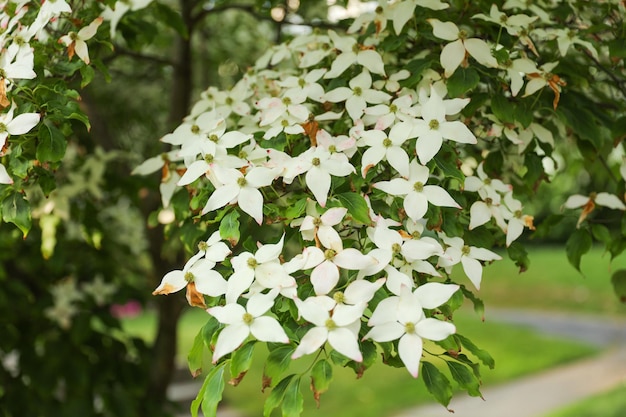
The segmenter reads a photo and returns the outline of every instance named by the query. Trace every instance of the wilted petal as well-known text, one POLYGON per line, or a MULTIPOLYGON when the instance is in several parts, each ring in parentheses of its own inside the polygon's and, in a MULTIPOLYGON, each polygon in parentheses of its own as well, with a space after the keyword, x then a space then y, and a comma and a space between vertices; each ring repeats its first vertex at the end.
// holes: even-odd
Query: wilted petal
POLYGON ((166 295, 175 292, 179 291, 187 285, 187 281, 185 279, 185 273, 181 270, 175 270, 167 273, 163 278, 159 286, 153 291, 152 295, 166 295))

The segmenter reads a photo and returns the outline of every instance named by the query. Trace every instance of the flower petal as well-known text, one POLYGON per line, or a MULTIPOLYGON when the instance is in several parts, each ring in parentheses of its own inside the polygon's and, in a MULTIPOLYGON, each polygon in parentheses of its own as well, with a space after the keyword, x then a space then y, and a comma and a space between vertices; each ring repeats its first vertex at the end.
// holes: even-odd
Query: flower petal
POLYGON ((434 282, 430 282, 418 287, 414 292, 422 307, 426 309, 432 309, 438 307, 449 300, 452 295, 459 289, 459 285, 449 284, 445 284, 434 282))
POLYGON ((222 330, 218 336, 213 355, 212 362, 215 363, 223 356, 233 351, 243 343, 243 342, 248 336, 250 332, 249 327, 242 322, 241 324, 228 325, 222 330))
POLYGON ((254 337, 261 341, 281 343, 289 343, 289 338, 276 319, 268 316, 263 316, 255 319, 250 326, 250 331, 254 337))
POLYGON ((406 334, 399 339, 398 348, 398 353, 402 361, 411 375, 415 378, 417 378, 419 370, 419 365, 422 353, 423 345, 422 339, 417 334, 406 334))
POLYGON ((456 329, 452 323, 446 322, 432 318, 427 318, 417 323, 415 327, 415 330, 418 335, 423 338, 435 341, 440 341, 455 333, 456 329))
POLYGON ((302 338, 299 345, 294 352, 291 357, 292 359, 296 359, 304 355, 313 353, 321 347, 326 341, 328 337, 328 330, 324 327, 314 327, 307 332, 302 338))
POLYGON ((337 328, 328 332, 328 342, 336 351, 357 362, 362 362, 363 358, 355 335, 350 330, 343 328, 337 328))

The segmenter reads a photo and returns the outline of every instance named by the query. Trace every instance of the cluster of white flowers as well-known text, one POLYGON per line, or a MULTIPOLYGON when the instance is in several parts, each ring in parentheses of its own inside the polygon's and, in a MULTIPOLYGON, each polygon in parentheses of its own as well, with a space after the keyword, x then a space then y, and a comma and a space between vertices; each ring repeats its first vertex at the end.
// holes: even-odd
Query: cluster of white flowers
MULTIPOLYGON (((147 160, 134 171, 140 175, 163 170, 163 203, 167 208, 177 187, 208 191, 208 197, 198 215, 211 215, 225 207, 235 205, 261 225, 272 224, 282 226, 283 236, 277 243, 261 242, 255 254, 225 244, 218 230, 199 249, 182 270, 167 273, 154 294, 169 294, 186 287, 189 303, 206 308, 204 296, 215 297, 207 311, 225 326, 219 334, 212 358, 216 362, 239 347, 250 335, 261 341, 290 343, 290 338, 273 316, 272 307, 281 296, 293 301, 301 321, 309 324, 308 330, 296 343, 293 359, 316 351, 325 344, 358 363, 363 360, 358 341, 368 339, 378 342, 398 341, 397 353, 413 377, 417 376, 423 338, 439 342, 455 332, 455 326, 436 311, 461 287, 449 281, 452 268, 459 263, 474 286, 480 288, 483 264, 502 258, 492 251, 467 244, 461 236, 448 236, 438 227, 425 228, 431 213, 462 211, 469 219, 468 231, 493 221, 505 234, 508 247, 534 222, 514 197, 512 186, 486 176, 482 165, 460 185, 446 189, 443 175, 434 168, 444 146, 454 149, 462 160, 464 147, 479 144, 473 130, 459 115, 471 100, 464 98, 448 98, 447 79, 471 60, 509 80, 513 97, 526 85, 524 95, 531 95, 547 85, 554 91, 556 108, 562 83, 549 64, 540 67, 516 49, 507 63, 498 62, 493 52, 502 46, 474 38, 451 22, 429 19, 435 38, 444 40, 440 57, 443 74, 427 69, 414 89, 401 86, 412 74, 387 62, 378 47, 390 33, 386 21, 392 21, 395 32, 400 33, 417 6, 440 10, 448 6, 440 1, 413 0, 388 3, 354 21, 352 33, 374 21, 376 32, 363 38, 331 32, 306 34, 269 50, 228 93, 209 87, 181 125, 161 140, 175 147, 170 153, 147 160), (364 234, 350 204, 343 204, 334 188, 357 179, 366 183, 351 190, 357 200, 369 204, 369 223, 364 234), (308 197, 306 214, 294 219, 278 218, 263 212, 266 204, 282 204, 293 194, 308 197), (299 226, 301 245, 294 256, 287 261, 284 236, 299 226), (473 195, 471 207, 462 207, 452 195, 473 195), (377 292, 384 295, 373 312, 367 306, 377 292), (227 272, 216 273, 216 264, 224 264, 227 272), (360 328, 365 321, 371 329, 366 333, 360 328)), ((530 24, 542 16, 506 15, 493 5, 490 15, 474 16, 501 26, 531 49, 530 24)), ((535 123, 528 127, 500 125, 493 115, 487 116, 501 136, 526 147, 534 135, 541 141, 552 141, 550 132, 535 123)), ((592 50, 591 46, 570 36, 569 40, 592 50)), ((562 55, 569 49, 559 43, 562 55)))

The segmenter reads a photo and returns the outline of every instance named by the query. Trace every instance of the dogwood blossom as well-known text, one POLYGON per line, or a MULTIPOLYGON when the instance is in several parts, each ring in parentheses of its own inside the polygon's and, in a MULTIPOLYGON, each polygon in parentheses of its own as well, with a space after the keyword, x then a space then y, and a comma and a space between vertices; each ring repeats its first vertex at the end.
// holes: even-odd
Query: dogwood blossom
POLYGON ((372 79, 369 71, 365 70, 349 81, 349 87, 339 87, 326 93, 323 98, 327 101, 335 103, 345 101, 345 107, 348 113, 353 120, 359 119, 362 115, 368 103, 373 104, 380 104, 389 100, 391 96, 381 91, 372 89, 372 79))
POLYGON ((103 23, 103 17, 98 17, 87 26, 83 27, 77 32, 71 32, 59 38, 59 42, 64 44, 68 49, 68 54, 70 61, 75 53, 85 64, 90 65, 90 60, 86 41, 92 38, 96 34, 98 27, 103 23))
POLYGON ((361 173, 364 178, 369 169, 376 166, 380 161, 385 160, 404 177, 409 177, 409 157, 402 145, 410 138, 412 130, 411 124, 407 123, 398 123, 391 128, 388 136, 384 131, 378 130, 368 130, 363 132, 361 141, 363 145, 368 146, 368 148, 363 154, 361 162, 361 173))
POLYGON ((357 64, 362 66, 370 72, 383 75, 385 74, 383 60, 379 53, 372 49, 365 48, 361 48, 353 37, 349 36, 341 36, 329 29, 328 35, 334 46, 340 52, 333 62, 329 71, 324 76, 324 78, 335 78, 342 74, 346 69, 352 65, 357 64))
POLYGON ((501 256, 487 249, 466 245, 462 238, 458 237, 449 237, 442 233, 439 235, 447 246, 445 253, 446 257, 439 258, 439 265, 447 269, 460 262, 466 275, 477 289, 480 289, 482 277, 482 265, 480 261, 487 261, 502 260, 501 256))
POLYGON ((564 204, 564 207, 570 209, 574 209, 582 207, 583 209, 577 223, 577 228, 579 228, 581 224, 591 212, 595 210, 596 205, 603 206, 612 209, 626 210, 626 206, 618 196, 605 192, 593 192, 588 196, 584 196, 579 194, 571 195, 564 204))

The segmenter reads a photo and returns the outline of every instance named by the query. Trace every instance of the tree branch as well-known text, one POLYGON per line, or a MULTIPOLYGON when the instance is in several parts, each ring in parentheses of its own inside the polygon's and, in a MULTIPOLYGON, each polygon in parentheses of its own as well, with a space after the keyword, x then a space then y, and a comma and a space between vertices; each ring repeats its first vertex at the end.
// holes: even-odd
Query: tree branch
POLYGON ((620 80, 615 74, 601 64, 588 50, 583 48, 585 55, 594 63, 597 68, 609 76, 614 82, 617 88, 622 94, 626 99, 626 87, 624 87, 624 80, 620 80))
POLYGON ((176 62, 172 60, 155 55, 145 54, 133 51, 117 45, 115 45, 114 48, 115 53, 103 61, 109 62, 120 56, 126 56, 162 65, 167 66, 175 66, 176 62))

